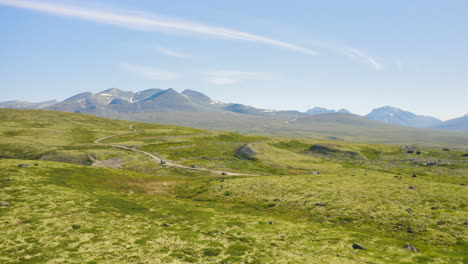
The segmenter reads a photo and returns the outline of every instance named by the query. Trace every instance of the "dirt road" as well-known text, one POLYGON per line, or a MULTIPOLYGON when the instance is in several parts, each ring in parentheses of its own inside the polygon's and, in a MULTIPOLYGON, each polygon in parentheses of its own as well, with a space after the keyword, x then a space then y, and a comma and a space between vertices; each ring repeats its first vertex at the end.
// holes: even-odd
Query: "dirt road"
MULTIPOLYGON (((151 153, 134 148, 126 146, 115 144, 107 143, 103 143, 100 141, 114 137, 131 134, 140 132, 134 129, 135 123, 129 126, 131 132, 126 133, 107 136, 98 139, 94 141, 94 143, 113 147, 128 150, 137 152, 141 153, 150 157, 160 165, 162 158, 151 153)), ((161 165, 167 168, 181 168, 194 171, 202 171, 217 174, 227 173, 227 175, 236 176, 254 176, 249 174, 220 171, 201 168, 194 168, 186 166, 173 163, 166 160, 166 163, 161 165)))

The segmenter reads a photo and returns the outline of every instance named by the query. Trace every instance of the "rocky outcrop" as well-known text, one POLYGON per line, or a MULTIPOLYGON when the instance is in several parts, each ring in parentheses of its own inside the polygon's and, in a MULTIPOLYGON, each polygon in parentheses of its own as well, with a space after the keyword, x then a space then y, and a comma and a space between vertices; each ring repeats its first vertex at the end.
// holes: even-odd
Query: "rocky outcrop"
POLYGON ((237 149, 234 156, 240 159, 247 160, 257 160, 256 156, 258 153, 251 145, 250 143, 243 145, 237 149))

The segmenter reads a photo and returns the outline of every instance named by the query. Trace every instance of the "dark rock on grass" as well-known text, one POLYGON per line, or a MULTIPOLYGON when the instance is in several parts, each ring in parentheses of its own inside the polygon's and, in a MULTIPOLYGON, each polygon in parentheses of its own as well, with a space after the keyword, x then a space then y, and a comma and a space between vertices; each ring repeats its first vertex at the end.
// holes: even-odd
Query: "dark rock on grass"
POLYGON ((363 250, 367 250, 365 248, 360 245, 356 243, 352 245, 352 248, 354 249, 363 250))
POLYGON ((414 230, 410 227, 408 227, 407 230, 408 233, 414 233, 414 230))
POLYGON ((451 150, 447 148, 445 148, 441 150, 445 151, 449 151, 451 150))
POLYGON ((36 163, 35 165, 34 163, 34 166, 38 166, 40 165, 36 163))
POLYGON ((162 226, 165 227, 169 227, 171 225, 167 223, 163 223, 162 226))
POLYGON ((463 154, 460 156, 467 157, 468 157, 468 153, 464 154, 463 154))
POLYGON ((437 224, 438 225, 443 225, 446 223, 442 221, 438 221, 437 224))
POLYGON ((269 208, 274 207, 277 205, 275 203, 271 203, 267 205, 267 207, 271 207, 269 208))
POLYGON ((279 202, 281 200, 277 198, 273 200, 275 202, 279 202))
POLYGON ((29 164, 19 164, 18 167, 29 167, 29 164))
POLYGON ((415 178, 418 176, 415 174, 413 174, 412 177, 415 178))
POLYGON ((432 209, 430 210, 437 210, 439 208, 435 206, 434 206, 430 208, 432 209))
POLYGON ((72 224, 71 227, 73 230, 76 230, 81 228, 82 227, 78 224, 72 224))
POLYGON ((273 224, 273 221, 269 221, 268 225, 269 223, 270 225, 273 224))
POLYGON ((414 252, 418 252, 418 249, 414 247, 414 246, 410 244, 407 244, 403 247, 410 251, 414 252))
POLYGON ((410 214, 414 213, 412 212, 414 211, 410 208, 406 209, 406 211, 410 214))
POLYGON ((326 204, 324 203, 315 203, 316 206, 326 206, 326 204))
POLYGON ((3 207, 10 206, 10 203, 6 202, 1 202, 0 205, 1 206, 3 207))
POLYGON ((245 144, 243 145, 237 149, 234 156, 240 159, 247 160, 255 160, 257 159, 256 156, 258 153, 251 145, 252 144, 245 144))
POLYGON ((416 187, 414 186, 410 186, 409 189, 416 189, 416 187))

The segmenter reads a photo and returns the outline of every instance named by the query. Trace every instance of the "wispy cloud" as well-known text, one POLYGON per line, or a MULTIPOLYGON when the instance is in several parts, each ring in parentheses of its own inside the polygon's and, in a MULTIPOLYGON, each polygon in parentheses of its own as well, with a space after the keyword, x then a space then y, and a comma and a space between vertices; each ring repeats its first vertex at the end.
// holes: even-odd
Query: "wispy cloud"
POLYGON ((382 64, 376 59, 370 55, 363 51, 355 48, 349 47, 344 47, 339 50, 345 55, 353 59, 355 59, 370 66, 374 69, 376 70, 380 70, 382 68, 382 64))
POLYGON ((317 55, 318 53, 314 50, 291 43, 270 38, 263 36, 226 28, 211 26, 193 22, 180 20, 156 17, 139 13, 138 15, 126 11, 106 10, 87 7, 66 5, 48 2, 25 0, 0 0, 0 4, 43 12, 55 15, 71 17, 86 20, 139 30, 165 32, 187 32, 214 37, 255 42, 278 47, 310 55, 317 55))
POLYGON ((161 47, 159 47, 158 50, 161 53, 170 56, 180 58, 185 58, 189 57, 188 55, 180 52, 165 48, 161 47))
POLYGON ((179 74, 159 69, 159 68, 150 67, 138 65, 126 63, 121 63, 120 66, 124 69, 135 74, 151 79, 156 80, 166 81, 173 80, 177 79, 179 76, 179 74))
POLYGON ((208 73, 209 77, 208 82, 218 85, 229 85, 238 83, 245 80, 253 80, 268 79, 269 74, 264 72, 258 72, 240 71, 222 70, 213 71, 208 73))

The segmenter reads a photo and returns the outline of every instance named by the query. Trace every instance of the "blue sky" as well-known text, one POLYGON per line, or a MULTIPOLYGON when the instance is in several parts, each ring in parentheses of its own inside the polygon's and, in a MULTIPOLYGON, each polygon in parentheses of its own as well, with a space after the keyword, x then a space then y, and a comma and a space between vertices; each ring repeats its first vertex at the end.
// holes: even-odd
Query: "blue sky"
POLYGON ((344 108, 358 114, 366 114, 376 107, 390 105, 419 114, 431 115, 445 120, 468 114, 468 1, 398 1, 301 1, 243 0, 229 1, 207 0, 190 1, 120 0, 83 1, 71 0, 0 0, 0 101, 15 100, 41 101, 51 99, 63 99, 84 91, 97 92, 111 87, 134 91, 152 88, 194 89, 205 93, 215 99, 227 102, 237 102, 263 108, 304 110, 317 106, 337 109, 344 108))

